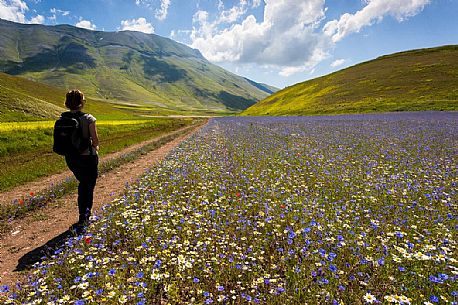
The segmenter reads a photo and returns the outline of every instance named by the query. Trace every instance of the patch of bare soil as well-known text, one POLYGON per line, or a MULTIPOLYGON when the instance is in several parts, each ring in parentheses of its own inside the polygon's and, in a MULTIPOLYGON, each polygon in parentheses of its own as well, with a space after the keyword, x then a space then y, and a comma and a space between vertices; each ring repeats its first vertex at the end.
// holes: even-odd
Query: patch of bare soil
MULTIPOLYGON (((32 215, 13 221, 11 225, 12 230, 0 237, 0 285, 11 285, 24 280, 26 273, 21 271, 29 269, 35 262, 40 261, 41 257, 60 247, 66 239, 75 233, 68 228, 78 220, 77 193, 72 193, 43 208, 31 213, 32 215)), ((131 162, 114 169, 98 178, 94 194, 93 214, 97 215, 99 210, 102 206, 123 193, 126 183, 133 183, 147 170, 159 162, 174 148, 200 128, 195 126, 193 131, 183 135, 155 150, 150 152, 131 162)), ((9 202, 32 191, 36 193, 47 188, 52 184, 61 181, 72 174, 69 172, 64 172, 20 187, 6 193, 0 194, 0 202, 9 202)), ((129 147, 129 148, 106 157, 102 161, 130 152, 158 139, 158 138, 129 147)))

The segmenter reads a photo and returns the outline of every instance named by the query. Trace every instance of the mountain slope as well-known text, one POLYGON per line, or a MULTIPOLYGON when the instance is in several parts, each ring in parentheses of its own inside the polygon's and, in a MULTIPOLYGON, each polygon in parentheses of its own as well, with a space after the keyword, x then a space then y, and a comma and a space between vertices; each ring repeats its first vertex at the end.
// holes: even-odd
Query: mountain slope
POLYGON ((0 122, 11 121, 24 121, 56 117, 65 109, 56 105, 59 95, 61 102, 61 106, 63 106, 63 98, 66 92, 60 92, 54 88, 38 83, 15 77, 0 72, 0 122), (54 103, 50 102, 51 99, 54 103))
MULTIPOLYGON (((66 111, 64 104, 66 91, 65 90, 19 77, 9 75, 0 72, 0 122, 19 121, 29 121, 45 119, 49 120, 56 119, 61 112, 66 111)), ((88 101, 85 107, 85 111, 92 113, 99 119, 130 119, 137 118, 144 113, 139 109, 134 108, 128 109, 124 109, 118 105, 88 98, 88 101)))
POLYGON ((0 19, 0 71, 13 75, 18 75, 65 89, 79 88, 95 99, 125 103, 130 105, 145 106, 155 109, 173 111, 238 111, 246 108, 268 95, 266 91, 247 80, 208 62, 198 51, 163 37, 136 32, 109 32, 91 31, 67 25, 51 26, 18 24, 0 19))
POLYGON ((458 46, 446 46, 436 48, 408 51, 385 56, 347 68, 325 76, 294 85, 279 91, 244 111, 241 115, 305 115, 374 112, 432 110, 458 110, 458 46))

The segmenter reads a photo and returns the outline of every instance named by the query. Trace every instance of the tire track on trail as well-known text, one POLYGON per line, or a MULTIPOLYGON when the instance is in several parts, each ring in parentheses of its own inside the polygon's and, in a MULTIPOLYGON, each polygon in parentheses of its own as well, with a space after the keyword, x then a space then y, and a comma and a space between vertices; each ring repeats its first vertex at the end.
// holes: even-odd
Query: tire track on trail
MULTIPOLYGON (((18 281, 24 281, 28 272, 17 272, 16 268, 22 269, 20 265, 31 267, 29 262, 37 259, 46 254, 46 246, 61 242, 63 234, 68 234, 69 227, 78 220, 77 195, 75 191, 42 208, 35 211, 23 218, 15 220, 11 223, 11 230, 0 237, 0 285, 13 285, 18 281)), ((134 182, 148 169, 162 161, 168 153, 203 127, 206 123, 196 126, 184 128, 174 132, 179 132, 188 128, 192 130, 184 134, 158 148, 143 155, 133 161, 116 168, 98 178, 94 194, 93 214, 98 215, 101 207, 123 193, 126 183, 134 182)), ((64 179, 71 174, 67 172, 45 178, 32 184, 27 184, 21 191, 32 185, 49 187, 50 182, 57 182, 49 179, 64 179)), ((169 134, 132 146, 127 149, 108 156, 101 161, 114 157, 139 148, 149 143, 171 134, 169 134)), ((19 191, 15 188, 14 192, 19 191)))

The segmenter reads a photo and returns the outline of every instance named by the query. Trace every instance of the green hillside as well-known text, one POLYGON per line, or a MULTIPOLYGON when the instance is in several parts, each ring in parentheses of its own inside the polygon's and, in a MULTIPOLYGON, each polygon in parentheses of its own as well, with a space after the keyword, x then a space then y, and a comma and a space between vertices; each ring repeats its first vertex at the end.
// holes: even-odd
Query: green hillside
POLYGON ((103 101, 125 104, 129 106, 144 107, 151 111, 160 113, 201 112, 219 113, 224 112, 237 112, 250 106, 270 94, 270 88, 233 74, 207 61, 198 51, 163 37, 130 31, 116 32, 91 31, 67 25, 50 26, 21 24, 0 20, 0 71, 12 75, 21 76, 60 88, 67 89, 79 88, 90 97, 103 101))
POLYGON ((362 63, 325 76, 294 85, 277 92, 244 111, 241 115, 310 115, 375 112, 406 111, 437 110, 458 110, 458 45, 426 49, 413 50, 380 57, 374 60, 362 63))
MULTIPOLYGON (((0 122, 19 121, 27 121, 56 119, 59 114, 64 111, 65 90, 19 77, 9 75, 0 72, 0 122)), ((125 107, 121 105, 109 103, 88 98, 88 102, 84 110, 94 114, 97 118, 104 119, 126 119, 137 118, 147 112, 139 107, 125 107)), ((149 111, 148 114, 154 114, 154 112, 149 111)))

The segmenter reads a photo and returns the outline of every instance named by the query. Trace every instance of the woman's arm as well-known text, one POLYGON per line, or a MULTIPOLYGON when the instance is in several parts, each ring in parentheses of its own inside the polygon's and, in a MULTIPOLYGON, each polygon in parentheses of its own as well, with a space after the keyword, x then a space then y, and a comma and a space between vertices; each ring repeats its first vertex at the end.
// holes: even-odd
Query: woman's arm
POLYGON ((99 141, 96 127, 96 123, 94 122, 89 125, 89 132, 92 139, 92 145, 96 150, 97 152, 99 149, 99 141))

